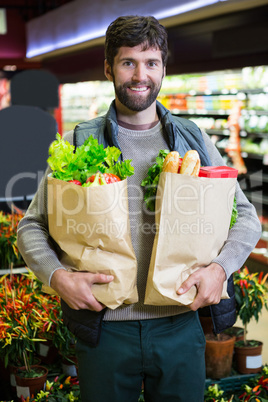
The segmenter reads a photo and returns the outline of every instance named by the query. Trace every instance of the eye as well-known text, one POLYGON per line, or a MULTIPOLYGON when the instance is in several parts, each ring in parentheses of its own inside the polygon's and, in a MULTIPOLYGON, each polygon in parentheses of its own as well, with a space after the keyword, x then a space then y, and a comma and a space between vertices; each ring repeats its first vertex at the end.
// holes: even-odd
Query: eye
POLYGON ((154 60, 152 60, 148 62, 148 67, 151 68, 157 68, 159 66, 159 62, 154 60))
POLYGON ((133 65, 133 62, 128 60, 127 60, 123 62, 123 66, 129 67, 133 65))

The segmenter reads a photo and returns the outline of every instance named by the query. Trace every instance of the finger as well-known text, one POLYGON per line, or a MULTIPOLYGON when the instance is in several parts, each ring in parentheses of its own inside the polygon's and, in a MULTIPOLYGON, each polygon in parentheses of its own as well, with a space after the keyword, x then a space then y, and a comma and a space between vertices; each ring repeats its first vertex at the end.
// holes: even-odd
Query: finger
POLYGON ((91 297, 89 302, 87 303, 86 304, 86 308, 88 308, 90 310, 98 312, 102 311, 105 307, 106 306, 99 302, 98 302, 96 298, 92 295, 92 297, 91 297))
POLYGON ((193 286, 198 286, 198 280, 192 275, 190 275, 188 279, 182 283, 180 287, 177 291, 178 294, 180 295, 184 294, 193 286))
POLYGON ((109 283, 114 280, 114 276, 113 275, 97 274, 93 274, 93 276, 91 282, 94 283, 109 283))
POLYGON ((207 305, 202 298, 197 296, 194 301, 194 302, 189 305, 189 308, 193 311, 197 311, 199 308, 207 306, 207 305))

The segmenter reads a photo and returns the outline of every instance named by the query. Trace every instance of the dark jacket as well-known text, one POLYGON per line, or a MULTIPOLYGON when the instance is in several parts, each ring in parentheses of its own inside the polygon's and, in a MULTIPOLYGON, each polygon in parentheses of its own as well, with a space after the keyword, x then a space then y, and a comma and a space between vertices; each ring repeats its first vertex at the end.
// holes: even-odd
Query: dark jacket
MULTIPOLYGON (((198 151, 203 166, 211 165, 210 159, 205 146, 201 131, 194 123, 188 120, 174 116, 164 107, 157 101, 157 109, 159 117, 167 135, 167 139, 170 150, 177 150, 182 157, 188 150, 193 149, 198 151)), ((118 125, 116 115, 115 107, 113 102, 107 114, 92 120, 78 124, 74 131, 74 143, 75 147, 82 145, 87 138, 92 134, 104 147, 111 146, 117 146, 120 150, 120 145, 118 142, 118 125)), ((70 330, 79 338, 93 346, 97 346, 99 340, 102 320, 105 310, 100 313, 88 310, 72 310, 62 299, 62 306, 64 321, 70 330)), ((230 327, 236 322, 236 315, 233 280, 231 276, 228 281, 228 292, 230 299, 223 300, 217 305, 210 306, 210 313, 212 318, 215 333, 221 332, 225 329, 230 327)))

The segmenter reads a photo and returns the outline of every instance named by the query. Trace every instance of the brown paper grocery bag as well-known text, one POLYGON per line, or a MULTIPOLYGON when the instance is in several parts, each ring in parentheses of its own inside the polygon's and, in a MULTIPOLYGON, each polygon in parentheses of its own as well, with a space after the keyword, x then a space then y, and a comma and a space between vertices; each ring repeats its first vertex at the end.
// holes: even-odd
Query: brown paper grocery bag
POLYGON ((137 268, 137 263, 131 240, 128 206, 127 180, 122 181, 111 184, 93 187, 83 187, 53 178, 48 176, 48 213, 49 233, 59 246, 62 251, 61 262, 69 271, 88 271, 94 273, 103 273, 115 276, 110 284, 93 284, 92 291, 97 300, 109 308, 114 309, 124 303, 128 304, 138 302, 138 297, 136 284, 137 268))
MULTIPOLYGON (((207 266, 219 253, 227 238, 229 229, 236 183, 236 179, 230 178, 217 178, 195 177, 171 173, 161 173, 157 191, 155 219, 157 230, 154 242, 147 281, 145 299, 145 304, 156 305, 188 305, 193 302, 196 294, 196 288, 192 287, 186 294, 179 296, 176 292, 182 283, 198 268, 207 266)), ((227 281, 225 281, 221 298, 229 298, 227 291, 227 281)))

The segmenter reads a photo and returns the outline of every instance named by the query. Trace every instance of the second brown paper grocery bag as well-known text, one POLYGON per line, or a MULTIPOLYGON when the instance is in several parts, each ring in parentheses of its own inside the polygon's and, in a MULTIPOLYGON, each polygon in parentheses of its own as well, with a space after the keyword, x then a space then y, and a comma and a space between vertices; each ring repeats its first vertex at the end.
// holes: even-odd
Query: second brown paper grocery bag
POLYGON ((127 180, 105 185, 93 187, 83 187, 53 178, 48 176, 48 211, 49 233, 59 246, 62 251, 60 261, 66 269, 73 271, 88 271, 94 273, 102 273, 114 276, 114 280, 108 284, 93 284, 92 291, 97 300, 109 308, 114 309, 124 303, 128 304, 138 302, 138 296, 136 284, 137 268, 137 263, 131 240, 128 207, 127 180))
MULTIPOLYGON (((203 178, 171 173, 161 173, 157 192, 155 218, 157 230, 154 242, 146 286, 145 304, 158 305, 188 305, 193 302, 196 294, 196 288, 192 287, 186 294, 179 296, 176 292, 180 286, 189 276, 193 272, 200 267, 206 267, 218 255, 227 238, 229 229, 236 184, 236 178, 203 178)), ((227 281, 225 281, 221 298, 228 298, 227 287, 227 281)))

